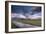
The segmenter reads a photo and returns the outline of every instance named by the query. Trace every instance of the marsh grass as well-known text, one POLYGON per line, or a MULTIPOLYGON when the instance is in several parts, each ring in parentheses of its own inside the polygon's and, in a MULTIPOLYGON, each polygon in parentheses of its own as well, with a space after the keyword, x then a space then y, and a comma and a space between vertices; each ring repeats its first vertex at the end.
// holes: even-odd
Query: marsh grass
MULTIPOLYGON (((30 25, 34 25, 34 26, 41 26, 41 19, 16 19, 15 21, 17 21, 17 22, 21 22, 21 23, 30 24, 30 25)), ((13 22, 11 24, 12 27, 11 28, 16 28, 16 25, 13 22)), ((13 21, 13 20, 12 20, 13 21)))
POLYGON ((16 21, 23 23, 24 23, 37 26, 41 26, 41 19, 17 19, 16 21))

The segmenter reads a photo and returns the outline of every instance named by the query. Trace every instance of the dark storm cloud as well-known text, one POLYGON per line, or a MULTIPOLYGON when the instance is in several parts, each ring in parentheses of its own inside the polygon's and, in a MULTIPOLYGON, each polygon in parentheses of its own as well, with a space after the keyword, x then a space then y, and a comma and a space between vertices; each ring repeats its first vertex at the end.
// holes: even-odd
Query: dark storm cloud
POLYGON ((34 14, 36 12, 41 12, 41 7, 29 6, 22 6, 12 5, 11 7, 12 13, 21 13, 26 14, 24 13, 29 13, 32 14, 30 13, 34 14))

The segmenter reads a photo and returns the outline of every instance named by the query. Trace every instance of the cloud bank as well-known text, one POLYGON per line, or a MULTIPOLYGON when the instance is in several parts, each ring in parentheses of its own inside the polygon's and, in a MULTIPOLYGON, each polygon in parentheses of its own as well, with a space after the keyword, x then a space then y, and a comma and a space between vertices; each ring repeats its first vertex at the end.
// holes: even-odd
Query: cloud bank
POLYGON ((37 19, 41 18, 41 13, 39 13, 32 15, 28 14, 24 15, 22 14, 12 13, 12 16, 10 17, 14 18, 18 18, 29 19, 37 19))

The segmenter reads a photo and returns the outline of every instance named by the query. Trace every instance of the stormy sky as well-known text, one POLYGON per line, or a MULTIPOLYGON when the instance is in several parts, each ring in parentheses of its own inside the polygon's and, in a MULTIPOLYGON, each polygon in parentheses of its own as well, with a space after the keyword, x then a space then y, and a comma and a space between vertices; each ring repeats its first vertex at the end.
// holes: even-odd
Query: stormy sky
POLYGON ((12 5, 11 7, 12 17, 15 18, 13 17, 23 18, 27 18, 25 17, 32 18, 33 17, 38 18, 36 17, 41 17, 41 7, 37 6, 22 6, 16 5, 12 5))

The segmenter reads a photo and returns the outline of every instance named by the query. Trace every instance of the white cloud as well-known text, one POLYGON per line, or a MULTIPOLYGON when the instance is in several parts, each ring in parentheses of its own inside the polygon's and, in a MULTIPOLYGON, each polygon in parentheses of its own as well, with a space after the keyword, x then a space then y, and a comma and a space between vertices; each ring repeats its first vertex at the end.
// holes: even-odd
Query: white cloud
POLYGON ((18 18, 27 18, 22 14, 12 13, 12 16, 10 17, 15 18, 15 17, 18 18))
POLYGON ((37 13, 33 15, 31 15, 29 14, 27 18, 32 19, 37 19, 41 18, 41 13, 37 13))
POLYGON ((30 19, 37 19, 41 18, 41 13, 37 13, 33 15, 28 14, 30 13, 25 14, 25 17, 24 15, 20 13, 21 14, 14 13, 13 12, 11 17, 14 18, 19 18, 30 19))

